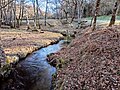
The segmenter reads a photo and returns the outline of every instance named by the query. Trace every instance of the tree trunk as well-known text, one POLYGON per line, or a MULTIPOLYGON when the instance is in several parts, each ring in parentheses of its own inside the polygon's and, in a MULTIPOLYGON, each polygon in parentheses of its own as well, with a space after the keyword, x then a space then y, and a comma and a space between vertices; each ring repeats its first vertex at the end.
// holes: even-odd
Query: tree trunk
POLYGON ((34 0, 33 4, 34 12, 34 30, 36 31, 37 30, 36 23, 36 7, 35 2, 37 1, 34 0))
MULTIPOLYGON (((0 23, 0 27, 1 29, 2 19, 2 9, 0 9, 0 23)), ((2 1, 0 0, 0 8, 2 7, 2 1)))
POLYGON ((14 28, 16 28, 16 0, 14 2, 14 28))
POLYGON ((96 1, 95 12, 93 20, 93 30, 92 28, 93 32, 96 28, 96 24, 98 13, 99 8, 100 4, 100 1, 102 0, 98 0, 96 1))
POLYGON ((66 3, 64 11, 65 12, 66 22, 68 21, 68 4, 69 0, 66 0, 66 3))
POLYGON ((65 13, 66 23, 68 20, 68 12, 66 10, 65 13))
POLYGON ((24 10, 25 4, 24 6, 25 0, 22 0, 22 8, 21 17, 21 21, 22 23, 22 19, 24 15, 24 10))
POLYGON ((117 0, 114 5, 112 15, 109 25, 110 26, 114 25, 115 23, 116 16, 119 4, 120 0, 117 0))
POLYGON ((30 24, 27 16, 27 30, 31 29, 30 28, 30 24))
POLYGON ((77 5, 77 1, 75 0, 74 8, 72 18, 70 23, 72 23, 75 17, 76 13, 77 5))
POLYGON ((27 30, 30 30, 30 26, 29 17, 29 13, 26 8, 24 8, 25 12, 24 15, 25 13, 26 18, 27 30))
POLYGON ((81 24, 81 21, 83 13, 83 0, 78 0, 78 6, 77 4, 78 8, 78 24, 77 28, 79 28, 81 24))
MULTIPOLYGON (((5 24, 8 24, 7 19, 6 8, 3 8, 3 19, 5 24)), ((5 2, 5 0, 3 0, 3 5, 7 4, 5 2)))
POLYGON ((11 12, 10 17, 10 27, 13 28, 14 26, 14 2, 12 2, 11 5, 11 10, 10 14, 11 12))
POLYGON ((47 19, 47 15, 48 5, 48 0, 46 0, 46 5, 45 16, 45 27, 47 23, 46 21, 47 19))
POLYGON ((56 19, 59 19, 58 8, 58 0, 55 0, 56 8, 56 19))
POLYGON ((27 30, 31 29, 30 28, 30 26, 28 14, 27 14, 26 18, 27 24, 27 30))
POLYGON ((37 15, 36 20, 37 18, 37 23, 40 30, 41 28, 40 23, 40 19, 39 15, 40 17, 39 12, 39 7, 38 0, 36 0, 37 8, 37 15))
POLYGON ((20 2, 20 10, 19 15, 17 19, 17 28, 21 27, 20 26, 20 22, 22 9, 22 0, 20 2))
POLYGON ((82 1, 78 0, 77 7, 78 20, 78 26, 79 28, 80 20, 80 2, 82 1))

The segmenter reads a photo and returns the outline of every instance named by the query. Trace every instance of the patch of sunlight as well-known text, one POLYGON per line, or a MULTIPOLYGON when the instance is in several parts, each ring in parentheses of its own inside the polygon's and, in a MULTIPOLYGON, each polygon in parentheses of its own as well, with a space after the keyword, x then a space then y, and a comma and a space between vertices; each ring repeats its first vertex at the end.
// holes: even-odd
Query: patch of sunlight
MULTIPOLYGON (((100 26, 108 26, 110 22, 103 22, 105 23, 101 23, 100 26)), ((120 20, 119 20, 115 22, 115 25, 120 25, 120 20)))

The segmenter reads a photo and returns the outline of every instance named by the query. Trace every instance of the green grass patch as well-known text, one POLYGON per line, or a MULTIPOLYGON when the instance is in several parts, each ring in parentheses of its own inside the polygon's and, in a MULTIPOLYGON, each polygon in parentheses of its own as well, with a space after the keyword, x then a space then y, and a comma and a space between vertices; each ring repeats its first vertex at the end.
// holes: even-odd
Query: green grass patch
MULTIPOLYGON (((99 16, 98 15, 97 20, 110 20, 111 18, 111 16, 99 16)), ((91 20, 93 18, 91 17, 87 17, 86 20, 91 20)), ((118 16, 117 15, 116 20, 120 20, 120 16, 118 16)))

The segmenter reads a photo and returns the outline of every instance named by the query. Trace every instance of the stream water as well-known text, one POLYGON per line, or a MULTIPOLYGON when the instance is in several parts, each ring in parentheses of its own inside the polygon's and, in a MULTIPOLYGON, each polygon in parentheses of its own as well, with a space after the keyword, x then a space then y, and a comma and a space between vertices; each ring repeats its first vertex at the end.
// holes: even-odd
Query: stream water
POLYGON ((35 52, 29 56, 24 60, 20 62, 17 66, 17 72, 19 73, 17 73, 19 76, 19 78, 22 82, 23 83, 26 85, 25 90, 50 90, 51 88, 52 75, 56 73, 56 68, 52 66, 48 63, 46 59, 47 59, 47 56, 52 53, 56 53, 58 51, 63 47, 61 46, 64 41, 62 39, 59 43, 51 45, 47 47, 41 49, 35 52))

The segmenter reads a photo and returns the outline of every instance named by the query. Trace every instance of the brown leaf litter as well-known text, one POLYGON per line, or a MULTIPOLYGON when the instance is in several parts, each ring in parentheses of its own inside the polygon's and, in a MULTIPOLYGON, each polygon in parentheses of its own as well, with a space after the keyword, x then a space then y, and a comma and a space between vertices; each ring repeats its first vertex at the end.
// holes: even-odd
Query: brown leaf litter
POLYGON ((50 57, 50 62, 56 65, 57 65, 58 62, 57 61, 61 59, 65 61, 65 63, 63 67, 58 69, 57 76, 55 81, 56 87, 55 85, 55 90, 120 90, 120 32, 116 29, 118 28, 105 28, 107 29, 102 29, 91 32, 86 32, 74 39, 68 47, 64 48, 59 52, 55 54, 50 57))

